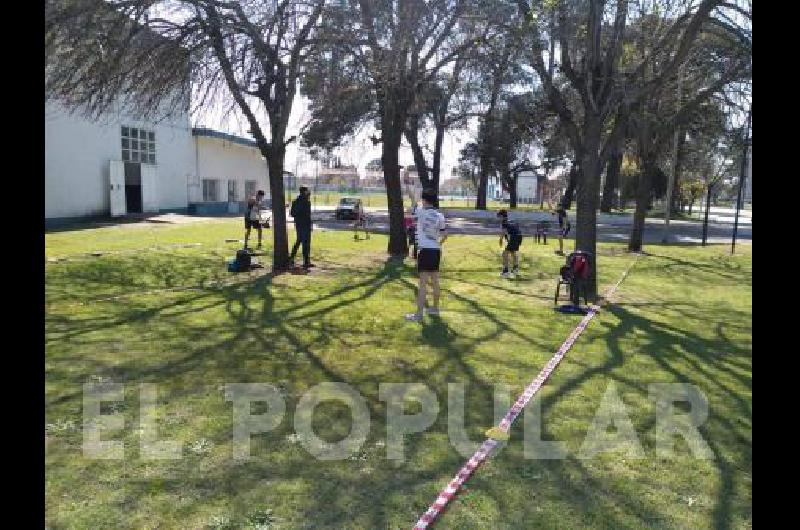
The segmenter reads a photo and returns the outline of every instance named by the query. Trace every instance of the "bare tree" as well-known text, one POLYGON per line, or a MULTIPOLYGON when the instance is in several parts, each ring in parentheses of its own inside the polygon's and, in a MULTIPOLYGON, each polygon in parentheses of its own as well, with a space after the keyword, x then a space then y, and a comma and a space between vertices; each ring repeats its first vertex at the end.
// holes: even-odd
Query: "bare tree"
POLYGON ((284 159, 287 145, 296 138, 286 138, 289 118, 305 59, 324 6, 324 0, 249 0, 233 1, 211 0, 46 0, 46 94, 96 116, 120 102, 144 116, 167 115, 188 107, 192 96, 195 111, 215 104, 238 110, 244 117, 260 151, 267 161, 273 212, 273 268, 280 271, 288 266, 288 246, 283 181, 284 159))
MULTIPOLYGON (((712 11, 723 4, 723 0, 640 2, 625 0, 608 1, 602 0, 546 2, 517 0, 520 12, 527 22, 531 37, 530 62, 565 127, 579 167, 576 185, 576 248, 596 255, 596 220, 601 172, 623 132, 626 114, 643 102, 668 79, 672 77, 691 49, 696 38, 712 11), (634 21, 658 9, 664 25, 659 29, 655 43, 641 61, 628 61, 625 53, 626 31, 631 17, 634 21), (653 64, 659 64, 658 73, 645 83, 637 83, 642 71, 652 68, 653 64), (556 61, 556 68, 549 68, 548 61, 556 61)), ((596 294, 596 258, 589 291, 596 294)))

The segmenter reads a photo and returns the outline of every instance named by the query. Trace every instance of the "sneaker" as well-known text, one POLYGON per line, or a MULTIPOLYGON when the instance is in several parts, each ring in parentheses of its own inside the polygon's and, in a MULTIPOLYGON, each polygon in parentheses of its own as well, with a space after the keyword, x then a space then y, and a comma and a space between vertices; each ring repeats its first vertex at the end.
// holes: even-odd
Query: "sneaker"
POLYGON ((512 270, 511 273, 514 277, 518 277, 519 275, 519 270, 520 269, 516 268, 512 270))
POLYGON ((429 315, 439 315, 440 313, 439 309, 437 308, 428 308, 427 311, 429 315))
POLYGON ((509 272, 507 271, 505 271, 501 273, 501 277, 505 278, 509 278, 511 276, 509 272))
POLYGON ((418 313, 410 313, 405 315, 405 318, 407 321, 418 322, 422 320, 422 316, 417 314, 418 313))

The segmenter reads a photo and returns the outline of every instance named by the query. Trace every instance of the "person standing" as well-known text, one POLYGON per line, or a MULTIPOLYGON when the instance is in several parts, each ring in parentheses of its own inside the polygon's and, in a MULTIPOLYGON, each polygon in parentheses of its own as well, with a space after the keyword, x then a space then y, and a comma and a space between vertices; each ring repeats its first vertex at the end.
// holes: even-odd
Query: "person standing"
POLYGON ((570 231, 571 227, 565 208, 563 206, 559 206, 559 208, 553 213, 557 216, 559 228, 558 236, 559 246, 559 250, 555 253, 563 256, 563 239, 567 236, 570 231))
POLYGON ((508 213, 504 208, 498 212, 497 217, 501 218, 501 232, 499 244, 502 246, 504 239, 507 243, 506 247, 502 254, 503 264, 503 269, 501 275, 505 278, 519 275, 519 260, 518 253, 522 240, 522 236, 520 228, 518 224, 508 219, 508 213), (513 268, 509 274, 509 261, 513 261, 513 268))
POLYGON ((309 188, 305 186, 301 186, 297 197, 291 204, 290 214, 294 219, 296 234, 296 241, 291 252, 290 261, 293 267, 298 248, 302 244, 303 262, 303 268, 307 269, 314 266, 310 261, 310 256, 311 234, 313 226, 311 218, 311 210, 310 193, 309 188))
POLYGON ((258 242, 257 249, 262 249, 262 238, 261 213, 264 208, 263 200, 265 193, 263 190, 259 190, 255 197, 249 197, 245 214, 245 228, 244 249, 248 251, 248 240, 250 236, 252 228, 256 228, 258 236, 258 242))
POLYGON ((422 320, 424 308, 426 304, 427 284, 430 283, 433 296, 433 306, 427 310, 429 315, 439 315, 439 299, 440 295, 439 278, 439 269, 441 257, 441 246, 447 237, 445 218, 435 207, 437 200, 436 192, 432 190, 425 190, 422 194, 423 209, 417 211, 416 240, 418 248, 417 261, 417 268, 419 275, 419 286, 417 296, 417 312, 405 315, 407 320, 417 322, 422 320))

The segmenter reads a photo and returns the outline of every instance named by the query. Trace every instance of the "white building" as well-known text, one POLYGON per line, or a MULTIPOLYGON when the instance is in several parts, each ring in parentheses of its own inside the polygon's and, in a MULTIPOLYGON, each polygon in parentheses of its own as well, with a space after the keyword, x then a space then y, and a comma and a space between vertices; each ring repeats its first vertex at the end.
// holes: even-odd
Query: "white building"
POLYGON ((192 128, 194 160, 188 183, 188 212, 198 214, 239 213, 248 197, 253 196, 257 190, 263 190, 268 198, 270 194, 267 165, 256 145, 255 141, 205 128, 192 128))
POLYGON ((253 141, 204 128, 191 128, 188 111, 161 122, 149 122, 118 112, 109 112, 96 122, 72 113, 58 103, 51 101, 45 107, 45 225, 52 226, 78 219, 113 217, 140 213, 175 212, 211 214, 240 212, 245 198, 262 188, 269 197, 267 165, 253 141))
POLYGON ((517 199, 519 204, 531 204, 536 202, 538 198, 538 176, 532 171, 522 171, 518 174, 517 181, 517 199))

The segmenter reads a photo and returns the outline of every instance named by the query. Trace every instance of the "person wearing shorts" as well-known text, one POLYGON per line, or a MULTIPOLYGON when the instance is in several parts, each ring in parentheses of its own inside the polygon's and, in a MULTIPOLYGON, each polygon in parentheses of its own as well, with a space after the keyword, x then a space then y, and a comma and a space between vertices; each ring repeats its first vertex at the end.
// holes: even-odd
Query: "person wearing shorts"
POLYGON ((416 241, 418 249, 417 258, 417 268, 419 276, 419 286, 417 296, 417 312, 405 315, 408 321, 421 321, 426 304, 427 290, 427 284, 430 283, 433 296, 433 306, 428 309, 428 315, 439 315, 439 269, 441 257, 441 247, 447 236, 445 218, 435 207, 437 196, 433 190, 425 190, 422 194, 423 209, 417 211, 416 222, 416 241))
POLYGON ((263 200, 265 193, 263 190, 259 190, 255 197, 251 197, 248 201, 245 216, 245 228, 244 249, 248 250, 248 241, 252 228, 256 228, 258 235, 258 242, 257 249, 262 249, 262 243, 261 211, 264 209, 263 200))
POLYGON ((359 207, 353 227, 354 227, 354 241, 359 239, 358 235, 359 229, 363 231, 365 235, 366 239, 370 239, 370 235, 367 227, 368 221, 366 212, 364 210, 363 205, 359 205, 359 207))
POLYGON ((501 218, 502 224, 502 230, 500 238, 500 245, 502 246, 504 239, 507 243, 506 247, 502 254, 503 262, 503 268, 501 275, 505 278, 519 275, 519 260, 518 253, 522 240, 522 236, 521 231, 517 223, 508 220, 508 212, 503 209, 498 212, 497 217, 501 218), (509 274, 509 261, 513 261, 513 268, 509 274))
POLYGON ((558 236, 559 246, 559 250, 555 253, 563 256, 563 239, 567 236, 571 229, 571 225, 567 216, 567 212, 563 206, 561 206, 553 213, 557 216, 559 228, 558 236))

